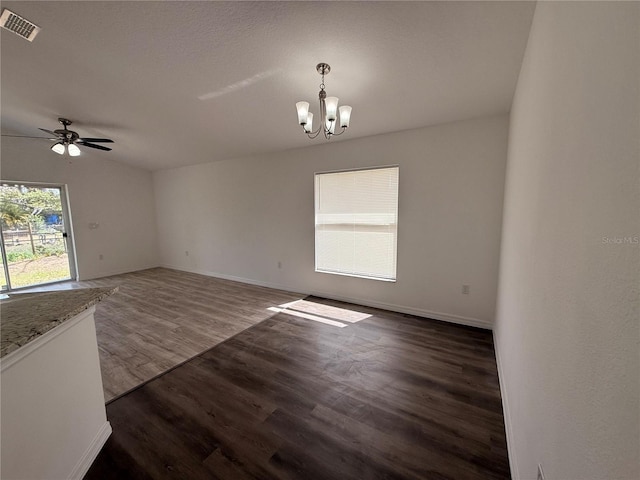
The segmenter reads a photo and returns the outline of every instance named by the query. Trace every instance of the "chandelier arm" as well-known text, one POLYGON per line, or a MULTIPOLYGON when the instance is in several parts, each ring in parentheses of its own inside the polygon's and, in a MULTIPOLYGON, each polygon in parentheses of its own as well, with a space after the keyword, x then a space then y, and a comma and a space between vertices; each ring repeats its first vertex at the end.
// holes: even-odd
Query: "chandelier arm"
POLYGON ((334 135, 334 133, 331 133, 331 130, 326 128, 323 129, 325 139, 328 140, 330 140, 334 135))
POLYGON ((338 136, 344 133, 345 132, 347 127, 342 127, 342 131, 339 132, 341 133, 333 133, 332 136, 338 136))
POLYGON ((323 129, 319 128, 314 132, 309 133, 305 132, 310 139, 315 139, 319 134, 322 130, 323 129))
POLYGON ((305 130, 303 125, 303 131, 307 134, 310 139, 312 139, 316 138, 322 129, 322 128, 321 124, 315 131, 308 132, 305 130))
POLYGON ((319 134, 322 129, 322 128, 321 124, 315 131, 308 132, 305 130, 303 125, 303 129, 305 133, 311 139, 315 139, 319 134))

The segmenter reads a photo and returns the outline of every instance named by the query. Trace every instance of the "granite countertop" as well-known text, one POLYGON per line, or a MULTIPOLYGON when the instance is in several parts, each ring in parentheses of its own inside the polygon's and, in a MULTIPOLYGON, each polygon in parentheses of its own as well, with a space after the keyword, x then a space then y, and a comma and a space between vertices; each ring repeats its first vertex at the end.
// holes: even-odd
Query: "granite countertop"
POLYGON ((0 299, 0 358, 16 350, 113 294, 119 289, 115 287, 71 289, 33 293, 24 293, 10 294, 8 299, 0 299))

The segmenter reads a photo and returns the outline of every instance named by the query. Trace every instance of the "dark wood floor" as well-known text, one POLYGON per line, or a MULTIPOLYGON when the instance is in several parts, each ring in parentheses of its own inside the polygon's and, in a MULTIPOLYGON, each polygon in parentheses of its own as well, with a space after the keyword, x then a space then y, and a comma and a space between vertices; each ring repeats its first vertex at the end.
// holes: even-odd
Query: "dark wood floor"
POLYGON ((502 410, 491 333, 485 331, 311 297, 252 327, 107 405, 107 414, 114 431, 85 479, 126 479, 342 479, 507 479, 509 474, 502 410))

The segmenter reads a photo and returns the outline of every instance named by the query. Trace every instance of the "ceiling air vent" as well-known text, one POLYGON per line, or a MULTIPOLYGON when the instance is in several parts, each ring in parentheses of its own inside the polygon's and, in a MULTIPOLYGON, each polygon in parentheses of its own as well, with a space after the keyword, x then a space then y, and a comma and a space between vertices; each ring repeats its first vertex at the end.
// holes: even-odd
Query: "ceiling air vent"
POLYGON ((31 42, 40 30, 40 27, 39 27, 25 19, 7 9, 4 9, 0 18, 0 26, 13 32, 31 42))

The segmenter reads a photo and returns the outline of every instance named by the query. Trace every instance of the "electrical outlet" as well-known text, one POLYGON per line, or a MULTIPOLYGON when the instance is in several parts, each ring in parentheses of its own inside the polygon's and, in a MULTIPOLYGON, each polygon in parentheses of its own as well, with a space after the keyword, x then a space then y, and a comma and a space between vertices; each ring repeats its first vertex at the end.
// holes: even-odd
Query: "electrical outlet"
POLYGON ((281 269, 282 267, 282 262, 280 261, 278 261, 277 264, 278 269, 281 269))
POLYGON ((537 480, 545 480, 544 474, 542 469, 542 465, 540 464, 538 464, 537 475, 537 480))
POLYGON ((103 258, 103 254, 99 254, 99 260, 103 260, 104 256, 103 258))
POLYGON ((470 285, 462 285, 462 294, 470 294, 470 285))
POLYGON ((189 252, 187 249, 185 252, 185 256, 189 256, 189 252))

